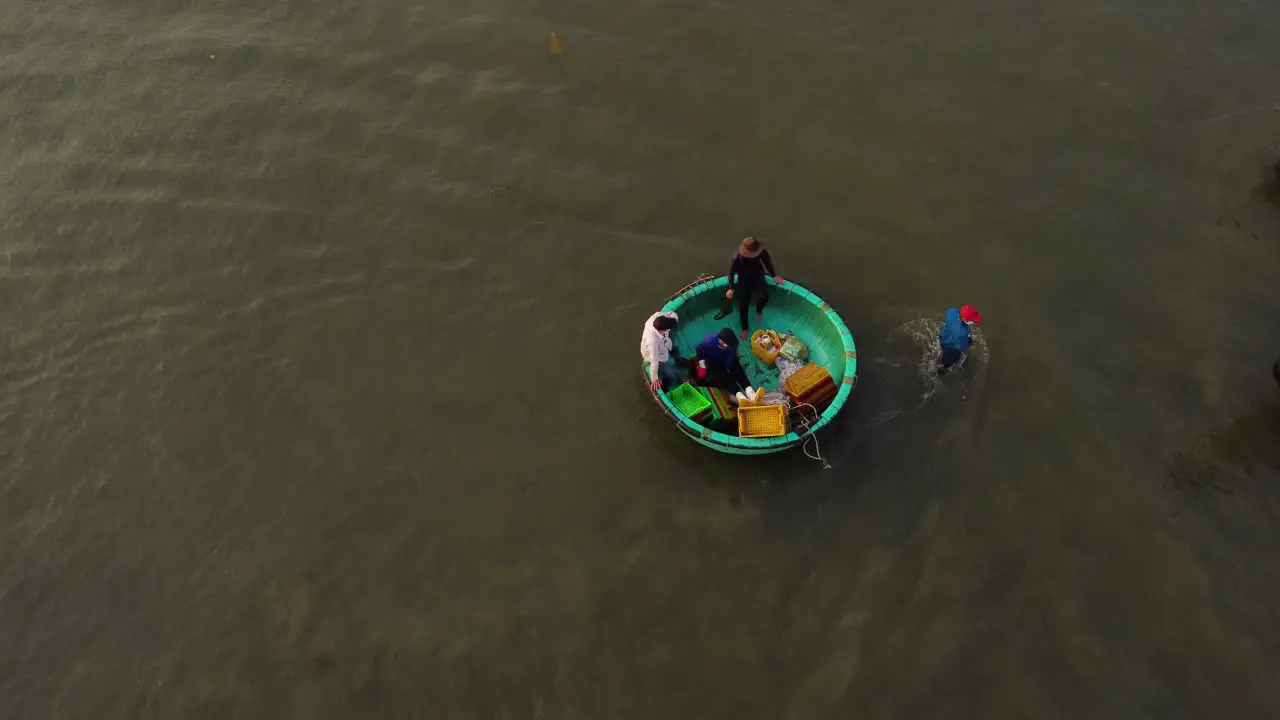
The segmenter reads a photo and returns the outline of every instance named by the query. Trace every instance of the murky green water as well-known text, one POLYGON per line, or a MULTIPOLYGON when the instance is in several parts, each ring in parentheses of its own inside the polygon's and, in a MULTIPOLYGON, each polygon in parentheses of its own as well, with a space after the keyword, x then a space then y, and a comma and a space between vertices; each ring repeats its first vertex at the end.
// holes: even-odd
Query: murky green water
POLYGON ((1280 349, 1280 205, 1264 171, 1280 154, 1280 9, 1253 1, 918 4, 591 2, 90 3, 0 1, 0 297, 3 301, 0 415, 0 716, 18 718, 885 718, 1274 717, 1279 710, 1280 393, 1268 373, 1280 349), (751 463, 707 452, 664 423, 635 377, 639 325, 665 297, 703 271, 721 272, 744 234, 769 237, 780 272, 822 292, 857 332, 862 378, 842 423, 821 438, 830 471, 798 454, 751 463), (988 358, 933 392, 917 371, 928 321, 961 302, 980 306, 988 358), (553 30, 567 52, 547 52, 553 30))

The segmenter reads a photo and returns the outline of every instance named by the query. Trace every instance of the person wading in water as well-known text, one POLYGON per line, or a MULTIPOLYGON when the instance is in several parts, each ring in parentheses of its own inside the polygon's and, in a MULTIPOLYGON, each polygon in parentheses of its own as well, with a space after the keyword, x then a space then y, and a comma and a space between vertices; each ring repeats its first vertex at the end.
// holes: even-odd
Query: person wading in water
POLYGON ((944 323, 939 333, 940 357, 940 365, 935 372, 940 376, 946 374, 950 369, 963 359, 972 344, 970 327, 981 321, 982 315, 971 305, 966 305, 960 308, 949 308, 946 314, 944 323))
POLYGON ((761 323, 763 310, 768 301, 769 291, 766 278, 771 276, 776 284, 781 285, 785 280, 775 272, 770 255, 763 242, 754 237, 747 237, 741 242, 737 252, 733 258, 728 275, 729 289, 726 293, 726 298, 737 299, 740 317, 741 339, 746 340, 748 336, 748 311, 752 297, 756 297, 756 318, 757 324, 761 323))

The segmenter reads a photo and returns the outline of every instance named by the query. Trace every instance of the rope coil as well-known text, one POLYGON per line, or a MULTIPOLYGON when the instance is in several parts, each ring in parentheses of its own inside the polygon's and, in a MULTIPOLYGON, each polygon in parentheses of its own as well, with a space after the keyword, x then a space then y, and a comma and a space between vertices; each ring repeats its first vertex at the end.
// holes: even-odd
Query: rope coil
MULTIPOLYGON (((803 436, 801 447, 805 455, 811 459, 819 461, 822 465, 824 470, 833 468, 822 455, 819 442, 816 434, 812 429, 812 424, 804 414, 796 414, 797 423, 803 425, 805 432, 803 436), (811 455, 808 446, 811 439, 815 449, 811 455)), ((820 418, 821 416, 816 407, 809 403, 798 403, 798 405, 807 406, 812 410, 815 418, 820 418)))

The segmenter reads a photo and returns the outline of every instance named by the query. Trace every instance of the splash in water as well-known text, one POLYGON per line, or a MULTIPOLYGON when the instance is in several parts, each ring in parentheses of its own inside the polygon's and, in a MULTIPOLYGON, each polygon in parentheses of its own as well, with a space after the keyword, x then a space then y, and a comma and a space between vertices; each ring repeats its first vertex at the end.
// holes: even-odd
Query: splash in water
POLYGON ((921 350, 916 369, 924 387, 921 396, 921 404, 927 403, 944 383, 958 385, 962 398, 968 397, 970 385, 975 375, 984 369, 989 359, 989 347, 981 330, 975 326, 971 330, 972 346, 944 377, 937 374, 941 353, 938 337, 943 322, 932 318, 920 318, 903 324, 892 332, 904 337, 921 350), (966 369, 969 364, 975 365, 972 369, 966 369))
POLYGON ((886 363, 895 368, 913 364, 920 384, 919 395, 910 405, 880 413, 859 430, 857 434, 875 428, 899 417, 917 412, 923 408, 944 385, 954 385, 959 389, 962 399, 967 399, 973 382, 983 374, 990 356, 989 347, 982 332, 975 328, 972 334, 972 346, 963 359, 944 376, 937 375, 941 354, 937 336, 943 324, 939 319, 919 318, 901 324, 890 332, 884 344, 893 355, 906 355, 901 359, 885 359, 886 363))

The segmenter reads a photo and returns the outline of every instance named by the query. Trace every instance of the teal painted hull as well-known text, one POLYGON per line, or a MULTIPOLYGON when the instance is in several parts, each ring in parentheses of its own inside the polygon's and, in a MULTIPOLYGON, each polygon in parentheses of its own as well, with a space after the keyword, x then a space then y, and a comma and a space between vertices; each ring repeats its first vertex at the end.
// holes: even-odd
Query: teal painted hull
MULTIPOLYGON (((851 332, 838 313, 817 295, 795 283, 787 282, 780 286, 770 282, 770 299, 759 327, 794 333, 809 345, 810 360, 823 366, 840 385, 836 397, 811 427, 772 438, 745 438, 712 431, 680 413, 660 391, 649 390, 655 401, 673 424, 698 443, 725 454, 756 455, 780 452, 803 444, 809 437, 829 424, 847 403, 856 384, 857 372, 856 344, 851 332)), ((702 279, 676 294, 662 307, 662 311, 677 313, 681 324, 672 337, 682 354, 687 356, 702 337, 723 327, 738 329, 737 305, 729 316, 716 320, 729 284, 726 276, 702 279)), ((748 343, 743 342, 738 355, 754 385, 776 390, 776 373, 754 358, 748 343)), ((647 367, 641 362, 642 383, 647 377, 647 367)))

